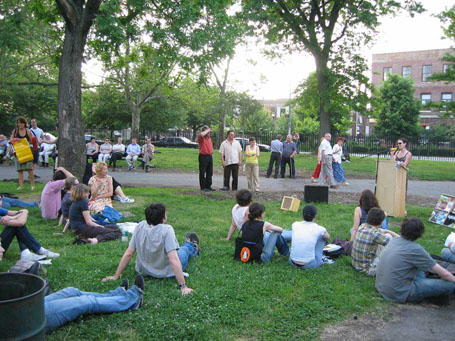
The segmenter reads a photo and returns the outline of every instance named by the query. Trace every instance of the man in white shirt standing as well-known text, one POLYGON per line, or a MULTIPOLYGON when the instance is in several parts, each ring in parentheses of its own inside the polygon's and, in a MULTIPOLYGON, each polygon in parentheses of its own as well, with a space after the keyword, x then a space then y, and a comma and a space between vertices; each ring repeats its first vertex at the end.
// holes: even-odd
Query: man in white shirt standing
POLYGON ((42 150, 39 154, 39 162, 41 162, 42 166, 47 167, 49 166, 49 157, 53 152, 55 148, 55 144, 48 143, 50 142, 50 137, 49 135, 45 135, 45 139, 41 146, 42 150))
POLYGON ((223 141, 220 147, 219 151, 221 155, 221 159, 224 170, 224 186, 220 189, 224 191, 229 191, 229 181, 232 172, 232 184, 231 189, 236 192, 238 185, 238 178, 239 168, 242 162, 242 148, 239 142, 234 139, 235 135, 234 131, 229 130, 227 134, 227 139, 223 141))
MULTIPOLYGON (((35 137, 36 137, 36 145, 38 146, 41 141, 42 138, 44 133, 42 129, 37 126, 37 122, 36 118, 32 118, 31 121, 31 127, 30 129, 35 137)), ((33 162, 33 172, 36 168, 37 163, 38 165, 39 159, 39 155, 40 151, 39 148, 34 148, 33 144, 30 144, 30 145, 34 159, 33 162)))
POLYGON ((338 185, 334 178, 333 173, 332 164, 333 152, 332 147, 330 143, 331 137, 331 133, 326 133, 320 145, 321 161, 321 170, 319 178, 319 184, 323 185, 326 181, 326 177, 330 188, 338 188, 338 185))
POLYGON ((116 166, 116 162, 117 160, 121 160, 125 152, 125 145, 121 142, 123 141, 122 137, 119 137, 116 145, 115 143, 112 148, 112 152, 109 164, 113 163, 113 167, 112 171, 115 171, 116 166))

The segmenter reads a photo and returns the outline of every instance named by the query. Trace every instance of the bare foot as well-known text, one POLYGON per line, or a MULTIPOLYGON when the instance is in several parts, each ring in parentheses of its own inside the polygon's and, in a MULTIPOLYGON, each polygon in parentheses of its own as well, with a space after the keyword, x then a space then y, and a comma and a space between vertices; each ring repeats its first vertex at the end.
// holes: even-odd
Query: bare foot
POLYGON ((94 245, 98 243, 98 240, 95 238, 89 238, 87 239, 90 244, 94 245))

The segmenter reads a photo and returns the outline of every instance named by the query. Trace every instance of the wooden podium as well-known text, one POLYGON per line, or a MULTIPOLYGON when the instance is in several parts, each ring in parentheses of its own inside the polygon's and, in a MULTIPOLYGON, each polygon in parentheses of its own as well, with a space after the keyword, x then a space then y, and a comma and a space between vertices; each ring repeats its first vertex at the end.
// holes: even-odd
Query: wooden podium
POLYGON ((399 217, 404 217, 406 197, 407 168, 403 166, 396 168, 397 163, 395 161, 387 160, 378 160, 377 169, 376 192, 376 197, 381 208, 386 212, 388 216, 399 217))

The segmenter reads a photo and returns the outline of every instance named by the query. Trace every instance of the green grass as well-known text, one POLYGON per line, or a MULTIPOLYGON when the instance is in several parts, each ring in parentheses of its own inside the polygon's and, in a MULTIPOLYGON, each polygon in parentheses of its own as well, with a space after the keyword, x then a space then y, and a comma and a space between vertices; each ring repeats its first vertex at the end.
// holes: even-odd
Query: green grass
MULTIPOLYGON (((155 154, 155 158, 154 162, 158 169, 170 169, 188 172, 198 172, 198 150, 193 149, 171 148, 159 148, 160 154, 155 154)), ((453 180, 454 176, 455 167, 453 162, 435 161, 412 160, 409 169, 409 175, 411 179, 436 181, 453 180)), ((351 163, 342 163, 348 180, 350 176, 358 178, 373 178, 376 170, 376 159, 370 158, 351 157, 351 163)), ((313 172, 316 165, 316 156, 305 154, 298 154, 295 161, 297 173, 309 178, 313 172)), ((260 171, 266 171, 269 163, 270 153, 263 152, 259 158, 260 171)), ((222 168, 219 151, 214 151, 214 169, 221 172, 222 168)), ((122 160, 117 163, 120 166, 126 167, 126 161, 122 160)))
MULTIPOLYGON (((132 339, 136 340, 165 339, 284 339, 313 340, 319 336, 325 326, 367 312, 380 310, 388 305, 374 289, 374 280, 353 271, 348 257, 339 258, 334 265, 327 265, 315 270, 303 271, 289 266, 287 257, 281 257, 276 252, 271 262, 263 265, 245 265, 233 260, 234 240, 227 242, 219 239, 226 236, 231 219, 230 212, 235 200, 223 200, 222 194, 215 194, 210 198, 203 197, 199 191, 164 189, 125 188, 126 194, 136 199, 136 203, 123 205, 115 201, 115 208, 134 213, 137 217, 129 220, 143 220, 145 206, 152 202, 163 202, 168 208, 168 223, 174 227, 178 239, 181 244, 186 232, 195 230, 200 236, 202 252, 200 256, 191 260, 187 269, 190 274, 187 283, 196 293, 182 298, 175 279, 160 279, 146 278, 145 301, 140 311, 114 314, 82 317, 49 335, 48 340, 108 339, 113 340, 132 339)), ((61 254, 48 269, 48 278, 54 291, 71 285, 86 291, 106 292, 118 286, 121 280, 101 283, 101 278, 113 274, 127 245, 119 240, 95 245, 69 245, 74 238, 70 233, 64 236, 52 236, 57 222, 40 219, 39 209, 32 209, 28 224, 30 231, 46 247, 61 254)), ((354 205, 320 204, 317 222, 327 228, 332 237, 348 238, 351 225, 354 205)), ((410 215, 419 217, 425 222, 427 230, 420 242, 432 253, 439 253, 449 229, 426 222, 432 209, 412 206, 406 206, 410 215)), ((300 213, 285 212, 280 210, 280 202, 266 202, 266 220, 288 229, 294 221, 301 220, 300 213)), ((7 271, 19 257, 18 245, 14 241, 0 265, 0 271, 7 271)), ((134 262, 132 261, 122 276, 134 280, 134 262)), ((16 183, 4 183, 1 191, 15 192, 16 183)), ((37 197, 42 185, 31 195, 37 197)), ((397 226, 400 220, 392 218, 391 222, 397 226)))

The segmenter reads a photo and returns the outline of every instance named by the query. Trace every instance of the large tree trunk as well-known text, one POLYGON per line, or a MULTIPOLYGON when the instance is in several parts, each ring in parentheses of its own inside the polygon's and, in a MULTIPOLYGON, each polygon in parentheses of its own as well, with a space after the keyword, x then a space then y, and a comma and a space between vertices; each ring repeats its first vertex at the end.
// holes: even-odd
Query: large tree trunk
POLYGON ((58 8, 65 21, 65 34, 63 50, 60 62, 59 77, 58 94, 59 160, 59 165, 64 167, 80 179, 82 179, 85 169, 86 164, 84 130, 81 111, 81 84, 82 76, 81 67, 84 50, 88 33, 96 15, 99 11, 99 7, 102 0, 56 0, 58 8))
POLYGON ((318 89, 320 100, 320 125, 319 136, 323 137, 326 133, 330 133, 331 126, 330 121, 330 114, 326 109, 330 99, 328 95, 329 85, 329 70, 327 66, 328 62, 326 58, 320 57, 315 57, 316 63, 316 71, 318 82, 318 89))
POLYGON ((85 41, 80 32, 71 32, 67 26, 65 33, 65 37, 62 55, 60 63, 58 93, 58 106, 59 140, 58 144, 59 158, 59 166, 63 166, 81 180, 84 173, 86 161, 84 131, 81 112, 81 81, 82 75, 81 71, 82 57, 85 41))
POLYGON ((131 136, 132 138, 136 138, 139 143, 139 135, 140 123, 141 107, 131 102, 130 107, 132 114, 132 123, 131 136))

